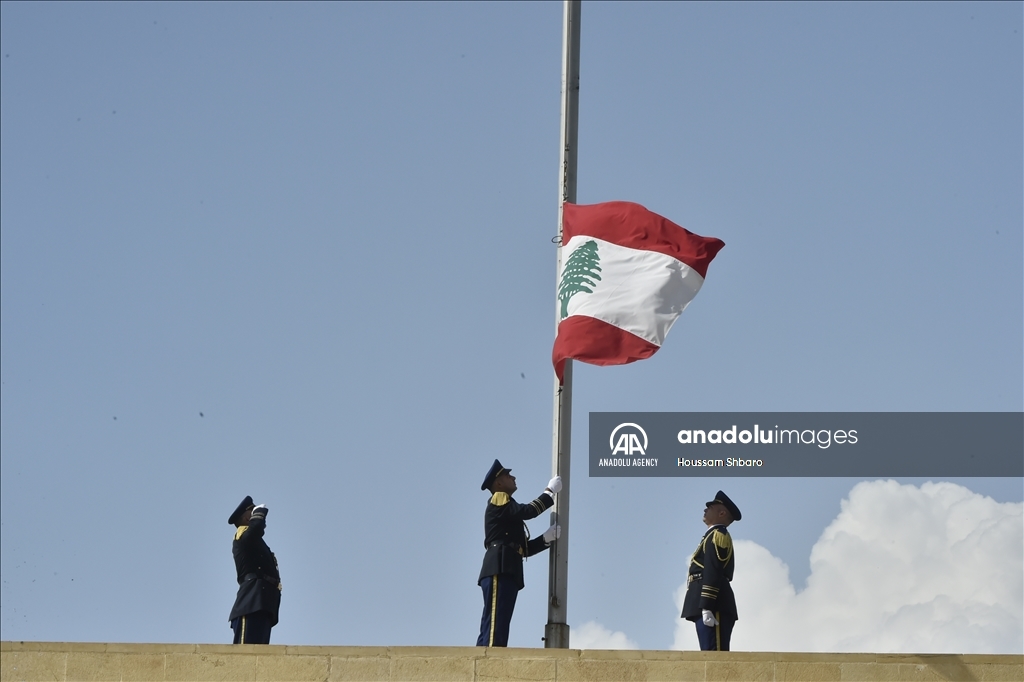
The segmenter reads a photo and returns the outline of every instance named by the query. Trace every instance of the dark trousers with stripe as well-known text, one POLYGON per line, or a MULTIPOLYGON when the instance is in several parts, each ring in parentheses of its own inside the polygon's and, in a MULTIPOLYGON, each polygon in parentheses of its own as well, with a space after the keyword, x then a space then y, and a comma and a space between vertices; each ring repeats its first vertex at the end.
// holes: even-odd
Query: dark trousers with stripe
POLYGON ((480 583, 483 592, 484 606, 477 646, 485 646, 506 647, 508 642, 510 624, 518 593, 518 587, 509 579, 499 575, 483 578, 480 583))
POLYGON ((269 644, 271 633, 271 614, 265 611, 259 611, 230 620, 234 633, 233 644, 269 644))
POLYGON ((731 635, 735 621, 720 621, 718 625, 713 627, 708 627, 699 618, 695 623, 701 651, 730 651, 730 645, 731 635))

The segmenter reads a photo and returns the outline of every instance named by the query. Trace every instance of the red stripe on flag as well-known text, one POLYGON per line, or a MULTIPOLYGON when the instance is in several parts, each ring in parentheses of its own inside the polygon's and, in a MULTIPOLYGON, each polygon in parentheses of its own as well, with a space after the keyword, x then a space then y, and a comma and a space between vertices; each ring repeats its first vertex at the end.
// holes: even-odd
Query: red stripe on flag
POLYGON ((660 347, 612 324, 587 316, 575 315, 567 318, 559 324, 553 349, 552 358, 559 383, 563 382, 564 361, 570 358, 596 365, 604 366, 625 364, 651 357, 660 347))
MULTIPOLYGON (((594 237, 629 248, 659 252, 683 262, 705 278, 709 263, 724 246, 724 242, 716 238, 708 238, 697 235, 636 203, 619 201, 588 205, 565 203, 563 207, 563 246, 574 236, 583 235, 594 237)), ((619 364, 615 363, 593 363, 598 364, 619 364)))

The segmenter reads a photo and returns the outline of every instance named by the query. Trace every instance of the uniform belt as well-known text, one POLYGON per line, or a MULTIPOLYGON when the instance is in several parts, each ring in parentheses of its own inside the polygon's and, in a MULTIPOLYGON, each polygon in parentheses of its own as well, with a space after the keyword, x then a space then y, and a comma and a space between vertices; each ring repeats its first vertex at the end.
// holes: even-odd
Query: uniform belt
POLYGON ((277 584, 279 581, 279 579, 268 575, 262 574, 252 573, 248 573, 243 575, 239 581, 239 584, 254 579, 261 579, 273 583, 277 584))
POLYGON ((687 584, 693 582, 702 578, 702 573, 696 573, 694 574, 690 574, 688 575, 687 584))
POLYGON ((488 544, 488 549, 496 547, 503 546, 511 548, 516 550, 521 556, 526 555, 522 546, 510 541, 496 541, 488 544))

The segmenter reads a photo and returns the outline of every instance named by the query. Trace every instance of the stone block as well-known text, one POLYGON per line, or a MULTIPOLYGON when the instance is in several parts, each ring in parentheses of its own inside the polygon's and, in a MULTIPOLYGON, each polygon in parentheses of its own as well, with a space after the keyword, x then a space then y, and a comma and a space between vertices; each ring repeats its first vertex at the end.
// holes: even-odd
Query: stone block
POLYGON ((647 662, 647 682, 703 682, 706 678, 706 662, 687 660, 677 656, 676 660, 655 659, 647 662))
POLYGON ((96 651, 79 651, 68 652, 66 675, 65 679, 80 682, 103 682, 118 681, 122 680, 121 669, 121 662, 122 654, 115 654, 96 651))
POLYGON ((272 654, 258 656, 256 664, 255 679, 259 682, 321 682, 327 679, 330 668, 330 657, 326 656, 304 655, 276 655, 272 654))
POLYGON ((832 653, 777 652, 771 655, 775 661, 780 662, 825 663, 875 663, 877 658, 875 654, 851 653, 836 654, 832 653))
POLYGON ((121 679, 140 682, 158 682, 164 680, 165 672, 165 656, 157 653, 126 653, 121 655, 121 679))
POLYGON ((639 660, 630 661, 616 660, 597 660, 582 657, 577 660, 570 659, 557 661, 556 672, 556 679, 560 682, 618 682, 645 681, 647 677, 647 662, 639 660))
POLYGON ((255 673, 258 656, 244 653, 223 655, 199 652, 192 654, 169 654, 165 659, 165 679, 176 681, 207 682, 255 682, 255 673))
POLYGON ((468 650, 471 656, 473 650, 477 652, 476 656, 478 660, 482 658, 491 659, 531 659, 557 661, 562 660, 577 660, 581 658, 583 652, 578 650, 566 649, 522 648, 490 647, 474 647, 468 650))
POLYGON ((126 643, 107 643, 105 652, 136 654, 156 654, 163 655, 171 653, 194 653, 198 651, 201 645, 191 644, 166 644, 134 643, 130 644, 126 643))
POLYGON ((476 682, 545 682, 549 680, 555 680, 556 664, 554 658, 526 658, 521 654, 517 657, 487 657, 477 660, 475 678, 476 682))
POLYGON ((71 643, 58 643, 55 645, 65 647, 69 653, 104 653, 108 651, 109 645, 105 643, 85 642, 75 642, 71 643))
POLYGON ((412 682, 430 681, 437 682, 473 682, 475 673, 475 658, 465 656, 441 654, 436 650, 433 656, 397 655, 391 659, 390 679, 412 682))
POLYGON ((32 682, 44 680, 65 680, 67 654, 62 652, 31 650, 17 651, 5 650, 0 656, 0 678, 5 682, 12 682, 21 681, 32 682))
POLYGON ((316 645, 283 645, 286 655, 335 656, 340 655, 357 657, 388 656, 388 647, 358 647, 327 645, 320 646, 316 645))
POLYGON ((592 660, 596 661, 609 660, 637 660, 645 657, 646 652, 638 650, 614 649, 593 649, 591 650, 580 650, 580 654, 579 658, 582 660, 592 660))
POLYGON ((5 640, 0 643, 0 651, 46 651, 51 652, 57 650, 65 652, 70 645, 66 643, 33 641, 9 641, 5 640))
POLYGON ((898 663, 899 680, 919 682, 976 680, 966 664, 959 662, 932 660, 918 663, 898 663))
POLYGON ((979 679, 988 682, 1019 682, 1024 679, 1024 664, 1019 663, 1015 664, 975 664, 971 665, 972 670, 979 673, 979 679))
POLYGON ((1024 655, 1018 654, 964 654, 960 656, 965 663, 974 664, 983 664, 988 665, 992 664, 1005 665, 1019 665, 1024 664, 1024 655))
POLYGON ((841 664, 834 662, 827 662, 822 660, 801 662, 789 661, 778 661, 775 665, 775 681, 780 682, 838 682, 842 680, 842 671, 841 664))
POLYGON ((194 653, 210 655, 236 655, 241 653, 248 654, 262 654, 282 652, 287 651, 288 646, 280 645, 246 644, 228 644, 219 643, 215 644, 201 644, 193 645, 192 652, 194 653))
POLYGON ((748 682, 770 682, 774 680, 775 665, 773 661, 757 660, 708 660, 706 664, 706 680, 710 682, 740 680, 744 680, 748 682))
MULTIPOLYGON (((391 658, 408 657, 422 657, 431 658, 439 656, 454 658, 466 658, 473 659, 485 656, 488 651, 494 651, 498 649, 472 646, 450 647, 404 646, 397 647, 387 647, 387 653, 391 658)), ((517 652, 530 651, 526 649, 506 649, 506 651, 517 652)))
POLYGON ((385 656, 362 657, 356 656, 331 656, 328 682, 385 682, 390 680, 390 672, 391 662, 389 657, 385 656))
POLYGON ((861 662, 855 662, 849 663, 844 661, 840 664, 841 670, 841 680, 845 682, 896 682, 899 678, 899 664, 885 664, 861 662))

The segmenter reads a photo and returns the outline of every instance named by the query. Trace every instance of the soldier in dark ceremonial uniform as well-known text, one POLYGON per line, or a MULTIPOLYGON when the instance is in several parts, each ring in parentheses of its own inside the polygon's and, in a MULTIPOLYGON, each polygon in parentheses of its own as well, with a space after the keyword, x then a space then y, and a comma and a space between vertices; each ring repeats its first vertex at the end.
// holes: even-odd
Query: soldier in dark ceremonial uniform
POLYGON ((735 565, 732 539, 727 529, 730 524, 741 519, 740 510, 723 491, 718 491, 714 500, 707 502, 703 519, 708 528, 690 559, 685 597, 681 617, 695 623, 701 651, 728 651, 734 623, 738 618, 734 594, 731 587, 735 565))
POLYGON ((524 586, 523 559, 545 549, 560 536, 560 526, 553 525, 539 537, 531 540, 525 521, 536 517, 554 504, 554 495, 560 491, 562 484, 559 476, 552 478, 544 492, 529 504, 519 504, 511 496, 517 489, 514 476, 495 459, 481 486, 481 490, 489 490, 492 494, 487 505, 484 521, 485 537, 484 544, 486 551, 478 581, 483 591, 484 606, 477 646, 507 646, 510 623, 518 593, 524 586))
POLYGON ((233 644, 269 644, 272 627, 277 624, 282 587, 276 558, 263 539, 266 525, 267 507, 263 505, 255 506, 251 497, 247 496, 229 517, 228 522, 237 528, 232 546, 239 587, 229 618, 234 634, 233 644))

